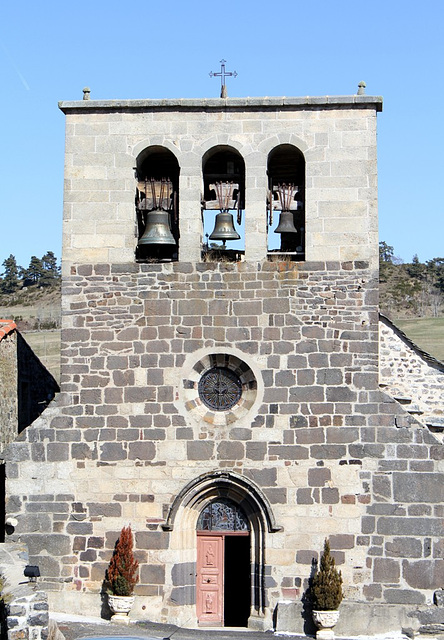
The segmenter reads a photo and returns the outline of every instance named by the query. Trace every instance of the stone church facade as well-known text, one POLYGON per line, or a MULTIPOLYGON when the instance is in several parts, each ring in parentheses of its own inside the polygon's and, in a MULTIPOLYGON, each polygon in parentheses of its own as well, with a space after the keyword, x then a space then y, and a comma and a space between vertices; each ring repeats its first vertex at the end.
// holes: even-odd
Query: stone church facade
POLYGON ((302 632, 306 628, 301 603, 313 563, 328 536, 344 580, 344 607, 355 615, 344 616, 338 632, 354 633, 412 626, 411 612, 432 603, 434 591, 443 586, 443 446, 431 432, 378 387, 378 275, 376 115, 383 107, 379 97, 361 96, 194 100, 82 101, 59 104, 66 117, 65 197, 64 202, 61 393, 10 449, 7 467, 8 511, 19 522, 12 538, 28 543, 31 562, 39 565, 53 609, 100 614, 104 574, 121 527, 131 523, 141 571, 133 617, 188 626, 241 626, 302 632), (217 207, 226 214, 239 217, 240 250, 210 245, 204 223, 217 207), (272 246, 273 226, 288 211, 296 231, 282 235, 279 249, 272 246), (142 243, 153 209, 160 216, 149 232, 170 234, 169 244, 142 243), (232 185, 220 195, 217 184, 232 185))

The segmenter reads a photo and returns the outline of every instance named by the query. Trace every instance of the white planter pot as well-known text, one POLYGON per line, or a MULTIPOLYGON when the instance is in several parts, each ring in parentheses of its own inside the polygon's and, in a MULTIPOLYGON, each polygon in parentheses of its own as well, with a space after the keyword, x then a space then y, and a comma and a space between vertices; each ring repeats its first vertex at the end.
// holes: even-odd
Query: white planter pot
POLYGON ((116 622, 129 623, 129 613, 133 605, 135 600, 135 596, 120 596, 108 594, 108 603, 109 607, 113 614, 111 621, 116 622))
POLYGON ((327 611, 323 611, 313 610, 312 613, 314 623, 318 630, 316 633, 317 640, 332 640, 334 637, 333 627, 337 624, 339 617, 339 610, 327 611))

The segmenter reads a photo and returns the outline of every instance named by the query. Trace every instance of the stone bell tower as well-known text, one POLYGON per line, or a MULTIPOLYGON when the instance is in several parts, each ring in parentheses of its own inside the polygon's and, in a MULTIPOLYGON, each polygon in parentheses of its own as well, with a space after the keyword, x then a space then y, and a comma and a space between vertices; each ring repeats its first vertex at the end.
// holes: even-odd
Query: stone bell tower
POLYGON ((63 281, 62 393, 40 420, 27 430, 10 484, 10 508, 20 523, 18 535, 29 543, 32 562, 39 564, 55 608, 69 610, 81 597, 82 610, 98 614, 105 571, 121 527, 131 522, 140 569, 133 616, 188 626, 244 626, 269 630, 275 618, 278 629, 302 632, 301 601, 314 559, 328 536, 344 578, 346 604, 354 613, 391 603, 391 614, 346 616, 337 632, 364 632, 397 628, 411 603, 426 603, 432 597, 435 579, 415 579, 415 559, 402 559, 399 550, 405 548, 436 572, 440 527, 433 506, 421 511, 422 503, 439 504, 434 440, 378 388, 378 326, 376 116, 382 108, 381 97, 354 95, 333 97, 80 101, 59 103, 66 118, 63 281))

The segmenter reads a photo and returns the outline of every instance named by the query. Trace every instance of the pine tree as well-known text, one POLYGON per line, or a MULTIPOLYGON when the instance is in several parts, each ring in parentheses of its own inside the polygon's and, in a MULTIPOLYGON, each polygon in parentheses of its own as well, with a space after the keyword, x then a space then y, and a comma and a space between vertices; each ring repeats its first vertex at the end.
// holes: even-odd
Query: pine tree
POLYGON ((29 267, 24 272, 24 278, 25 284, 30 285, 35 284, 39 284, 43 274, 43 269, 42 260, 41 260, 35 256, 31 256, 29 267))
POLYGON ((60 269, 57 264, 57 260, 56 257, 52 251, 48 251, 41 259, 42 265, 42 275, 39 283, 43 286, 50 286, 56 282, 60 277, 60 269))
POLYGON ((4 269, 3 277, 1 281, 1 291, 6 294, 13 293, 19 288, 19 282, 18 278, 19 268, 16 261, 15 257, 11 254, 8 258, 3 261, 3 265, 4 269))

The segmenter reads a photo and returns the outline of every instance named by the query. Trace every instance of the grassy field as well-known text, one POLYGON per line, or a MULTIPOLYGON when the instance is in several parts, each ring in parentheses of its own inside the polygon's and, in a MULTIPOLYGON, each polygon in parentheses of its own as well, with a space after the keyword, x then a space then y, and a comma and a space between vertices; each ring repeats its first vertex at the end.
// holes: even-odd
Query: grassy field
POLYGON ((393 320, 394 324, 400 328, 416 345, 439 360, 444 362, 444 317, 436 318, 401 318, 393 320))
POLYGON ((52 330, 50 331, 34 331, 22 332, 23 337, 43 364, 50 372, 60 385, 60 330, 52 330))

